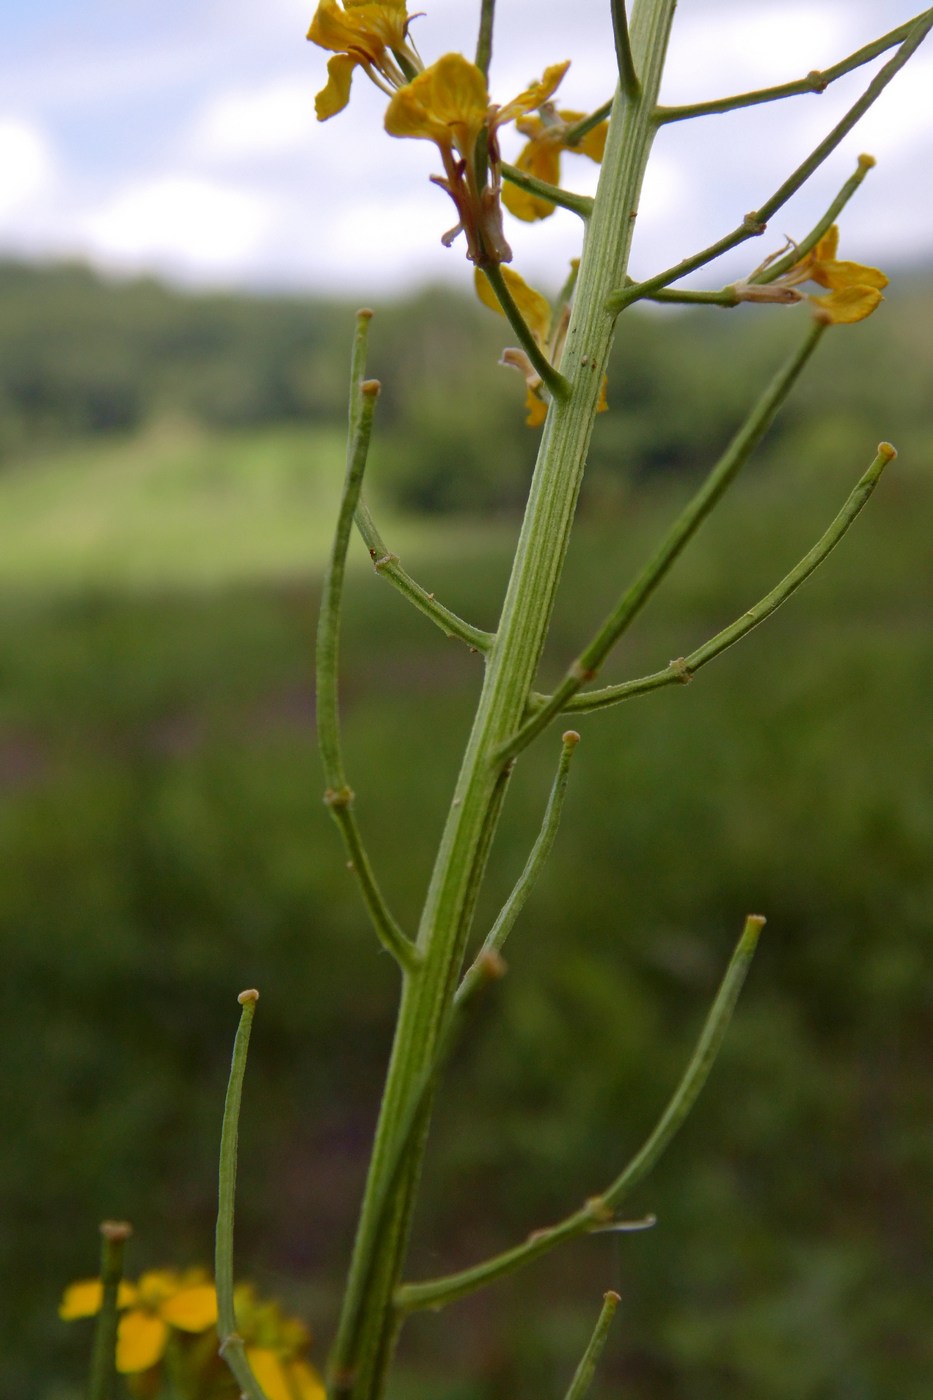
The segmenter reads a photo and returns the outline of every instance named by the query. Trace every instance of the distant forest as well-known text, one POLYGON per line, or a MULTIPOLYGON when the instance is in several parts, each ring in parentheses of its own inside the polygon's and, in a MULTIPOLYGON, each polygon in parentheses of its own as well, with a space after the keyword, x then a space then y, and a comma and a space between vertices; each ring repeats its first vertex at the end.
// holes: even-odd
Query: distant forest
MULTIPOLYGON (((163 420, 184 421, 216 434, 289 422, 337 424, 343 420, 353 304, 307 297, 178 292, 150 279, 113 282, 80 265, 42 266, 0 261, 0 468, 28 469, 29 459, 83 438, 142 433, 163 420)), ((382 476, 400 507, 429 512, 509 511, 518 505, 536 436, 525 425, 519 376, 496 363, 511 335, 506 324, 467 295, 444 288, 432 288, 380 305, 372 333, 371 372, 384 380, 378 427, 382 476)), ((609 389, 610 411, 599 420, 590 474, 609 483, 620 474, 681 471, 704 464, 734 428, 747 404, 803 330, 806 308, 744 307, 731 311, 635 310, 627 316, 616 345, 609 389)), ((933 359, 933 272, 896 277, 883 307, 862 326, 836 329, 769 440, 769 452, 790 441, 801 451, 800 424, 820 421, 819 446, 838 453, 896 427, 899 448, 928 441, 933 415, 928 369, 933 359)))

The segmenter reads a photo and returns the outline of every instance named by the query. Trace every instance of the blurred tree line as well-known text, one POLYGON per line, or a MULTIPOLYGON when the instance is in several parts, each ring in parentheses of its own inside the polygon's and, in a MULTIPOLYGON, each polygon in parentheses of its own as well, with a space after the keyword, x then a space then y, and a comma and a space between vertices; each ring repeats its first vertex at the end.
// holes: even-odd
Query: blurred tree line
MULTIPOLYGON (((0 262, 0 465, 93 434, 135 433, 163 419, 185 419, 215 433, 286 422, 341 424, 345 416, 346 346, 354 307, 331 300, 222 294, 182 294, 150 280, 114 283, 79 265, 41 267, 0 262)), ((504 321, 459 292, 434 287, 380 306, 373 337, 372 370, 386 381, 380 407, 380 477, 399 506, 417 512, 517 510, 524 497, 532 436, 522 423, 520 378, 496 362, 511 334, 504 321)), ((805 309, 745 307, 731 312, 634 312, 617 343, 611 375, 611 411, 600 420, 591 455, 590 481, 606 485, 634 474, 696 469, 718 449, 785 345, 799 337, 805 309)), ((846 446, 876 432, 879 420, 897 423, 900 446, 921 441, 930 421, 929 365, 933 351, 933 282, 920 274, 896 280, 887 306, 870 322, 822 355, 778 423, 774 444, 819 407, 833 419, 825 437, 846 446)))

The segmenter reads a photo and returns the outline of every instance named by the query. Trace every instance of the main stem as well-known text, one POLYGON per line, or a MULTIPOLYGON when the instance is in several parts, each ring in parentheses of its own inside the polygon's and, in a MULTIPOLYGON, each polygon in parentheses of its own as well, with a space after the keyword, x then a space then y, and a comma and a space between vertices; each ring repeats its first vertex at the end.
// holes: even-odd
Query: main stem
POLYGON ((483 688, 427 894, 417 939, 423 962, 405 975, 397 1026, 339 1329, 329 1369, 332 1400, 381 1400, 400 1323, 393 1299, 401 1277, 430 1112, 430 1094, 415 1115, 415 1127, 400 1152, 399 1125, 411 1125, 414 1096, 423 1095, 458 981, 478 889, 508 780, 508 771, 493 757, 522 720, 550 622, 614 330, 614 317, 606 310, 609 293, 624 283, 639 194, 656 126, 654 114, 676 0, 636 0, 630 25, 631 47, 641 86, 635 96, 616 96, 592 217, 587 229, 573 311, 560 370, 571 387, 566 398, 551 403, 496 638, 489 652, 483 688))

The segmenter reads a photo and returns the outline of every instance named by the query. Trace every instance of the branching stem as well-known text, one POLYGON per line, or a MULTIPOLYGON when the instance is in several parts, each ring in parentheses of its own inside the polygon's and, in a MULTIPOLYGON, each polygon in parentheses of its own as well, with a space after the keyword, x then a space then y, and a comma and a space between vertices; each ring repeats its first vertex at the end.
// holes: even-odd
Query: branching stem
POLYGON ((846 534, 874 491, 886 466, 897 455, 890 443, 881 443, 876 456, 823 536, 793 569, 767 595, 729 626, 687 656, 671 662, 664 670, 620 684, 582 693, 570 699, 565 708, 567 712, 578 713, 601 709, 669 685, 688 683, 698 670, 720 655, 774 613, 815 571, 846 534))
POLYGON ((534 1232, 524 1243, 471 1268, 434 1280, 403 1285, 396 1294, 396 1304, 402 1312, 440 1308, 517 1270, 566 1241, 587 1233, 611 1220, 625 1196, 649 1173, 685 1120, 707 1078, 723 1040, 765 920, 759 915, 749 915, 717 996, 708 1015, 689 1064, 656 1127, 637 1154, 601 1195, 590 1200, 558 1224, 534 1232))
POLYGON ((477 988, 486 978, 490 958, 498 956, 528 898, 553 846, 559 825, 569 774, 570 763, 580 739, 579 734, 571 730, 563 734, 561 754, 540 830, 521 875, 483 943, 479 952, 462 979, 454 999, 454 1005, 460 1005, 472 996, 477 988))
POLYGON ((419 962, 414 947, 392 916, 374 875, 353 810, 354 794, 346 778, 339 722, 338 681, 339 635, 347 551, 367 458, 375 405, 380 387, 378 381, 362 379, 370 311, 359 312, 352 360, 347 468, 329 565, 323 583, 316 652, 316 694, 318 738, 326 785, 325 800, 344 839, 350 869, 358 883, 365 904, 378 937, 405 970, 411 971, 419 962))
POLYGON ((567 209, 585 220, 589 217, 592 211, 593 201, 591 197, 576 194, 542 180, 506 162, 502 162, 500 168, 501 174, 511 183, 529 193, 560 207, 567 209))
POLYGON ((428 1118, 419 1119, 399 1163, 396 1130, 428 1068, 435 1064, 460 975, 478 890, 508 782, 509 765, 498 762, 498 748, 520 721, 548 632, 613 332, 613 321, 604 308, 610 290, 624 282, 637 203, 655 127, 652 119, 676 0, 636 0, 631 23, 632 46, 643 88, 637 100, 614 107, 560 366, 560 388, 551 401, 495 640, 487 655, 483 685, 429 886, 416 942, 423 959, 417 975, 403 979, 402 1000, 351 1265, 351 1279, 366 1279, 365 1307, 354 1290, 344 1305, 329 1365, 330 1400, 382 1400, 401 1319, 394 1300, 407 1247, 428 1118))
POLYGON ((569 147, 574 147, 592 130, 610 116, 612 109, 613 102, 611 98, 592 113, 568 129, 563 138, 563 143, 569 147))
POLYGON ((633 100, 639 95, 640 85, 633 58, 625 0, 611 0, 612 21, 620 88, 627 100, 633 100))
POLYGON ((628 305, 665 287, 712 261, 742 242, 764 232, 770 219, 801 187, 839 145, 905 64, 933 26, 933 9, 919 17, 909 29, 897 52, 871 80, 862 94, 827 136, 760 208, 747 214, 737 228, 698 253, 640 283, 614 291, 606 301, 610 311, 616 315, 628 305))
POLYGON ((564 377, 549 361, 534 337, 511 293, 499 266, 494 264, 482 268, 504 312, 534 368, 553 398, 564 399, 568 396, 570 385, 564 377))
POLYGON ((811 325, 805 339, 773 379, 721 457, 665 535, 661 544, 620 598, 586 648, 569 667, 564 678, 547 702, 529 717, 501 750, 503 760, 519 754, 563 709, 588 680, 592 680, 616 641, 633 621, 726 490, 731 485, 770 426, 813 353, 826 325, 817 322, 811 325))
POLYGON ((476 627, 462 619, 442 604, 411 577, 402 566, 397 556, 388 549, 361 494, 354 517, 357 529, 367 547, 376 573, 388 579, 400 593, 437 626, 449 638, 457 638, 475 651, 485 653, 493 643, 494 635, 476 627))
POLYGON ((814 70, 801 79, 763 89, 699 103, 657 108, 657 118, 662 125, 702 116, 726 113, 742 108, 803 94, 821 94, 837 79, 871 61, 906 38, 915 24, 925 17, 921 14, 824 70, 814 70))

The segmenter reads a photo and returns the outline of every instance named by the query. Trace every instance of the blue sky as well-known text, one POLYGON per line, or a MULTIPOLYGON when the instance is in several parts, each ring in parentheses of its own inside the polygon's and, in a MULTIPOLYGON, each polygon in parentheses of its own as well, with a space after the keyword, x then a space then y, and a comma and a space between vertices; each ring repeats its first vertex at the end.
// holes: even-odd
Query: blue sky
MULTIPOLYGON (((326 56, 303 39, 314 6, 304 0, 223 0, 7 0, 0 26, 0 252, 33 257, 83 256, 116 273, 153 272, 187 284, 332 290, 368 297, 425 280, 466 276, 462 245, 443 250, 438 239, 451 220, 445 196, 427 181, 438 164, 429 143, 392 141, 380 128, 385 99, 358 76, 349 109, 324 125, 314 122, 313 95, 324 82, 326 56)), ((870 68, 813 97, 669 128, 660 135, 641 210, 632 271, 644 275, 711 241, 766 198, 855 98, 870 68)), ((814 181, 774 222, 774 239, 739 253, 707 281, 716 285, 741 274, 787 235, 802 237, 866 149, 880 161, 844 218, 841 255, 888 266, 933 258, 933 36, 814 181)), ((915 14, 919 0, 680 0, 664 99, 681 102, 788 80, 831 62, 915 14)), ((508 100, 549 63, 572 58, 561 102, 583 110, 600 104, 612 88, 613 55, 607 0, 501 0, 491 83, 494 99, 508 100)), ((560 212, 545 224, 509 226, 516 267, 531 279, 556 284, 580 240, 576 218, 560 212)), ((414 33, 426 62, 455 47, 472 51, 475 7, 469 0, 426 0, 414 33)), ((567 183, 591 190, 596 168, 583 159, 566 161, 567 183)))

